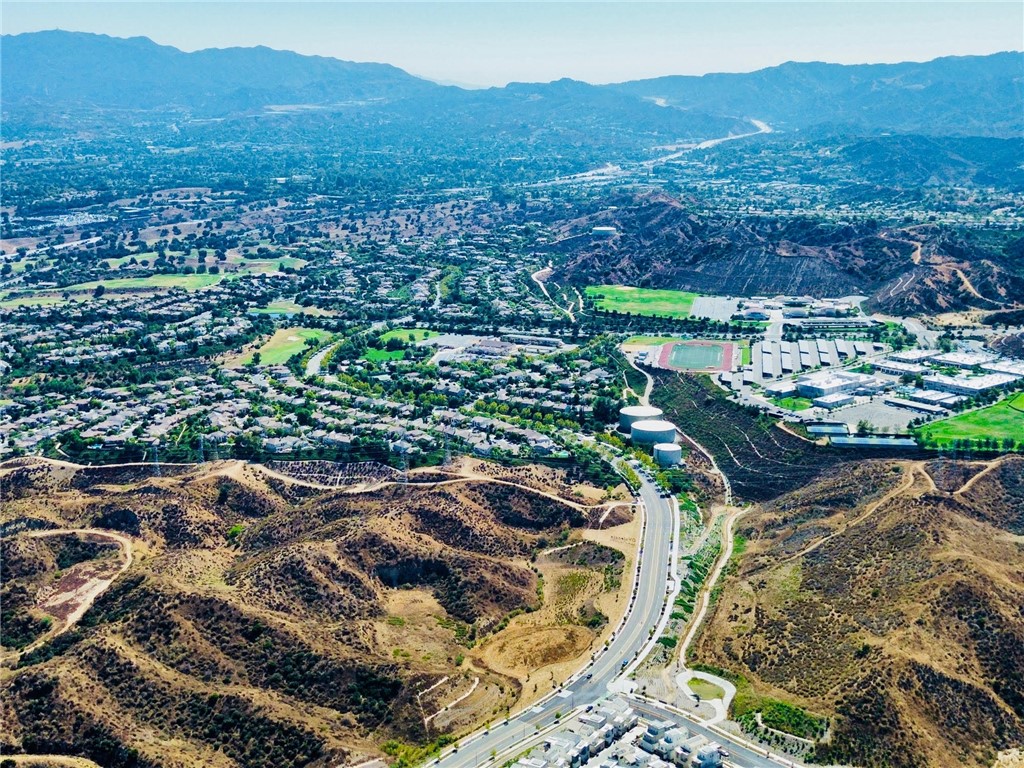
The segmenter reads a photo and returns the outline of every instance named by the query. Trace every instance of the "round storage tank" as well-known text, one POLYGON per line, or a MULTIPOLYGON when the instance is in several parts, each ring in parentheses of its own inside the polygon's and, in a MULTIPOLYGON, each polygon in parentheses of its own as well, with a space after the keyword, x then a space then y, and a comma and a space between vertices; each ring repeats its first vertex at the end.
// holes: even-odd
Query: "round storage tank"
POLYGON ((638 421, 659 419, 663 414, 662 410, 656 407, 639 405, 625 407, 620 409, 619 422, 619 427, 621 431, 628 433, 634 423, 638 421))
POLYGON ((675 427, 672 423, 662 420, 641 420, 633 423, 631 427, 631 438, 634 443, 647 445, 674 442, 675 438, 675 427))
POLYGON ((682 457, 682 447, 674 443, 659 443, 654 445, 653 450, 653 456, 658 465, 664 467, 670 467, 680 464, 682 457))

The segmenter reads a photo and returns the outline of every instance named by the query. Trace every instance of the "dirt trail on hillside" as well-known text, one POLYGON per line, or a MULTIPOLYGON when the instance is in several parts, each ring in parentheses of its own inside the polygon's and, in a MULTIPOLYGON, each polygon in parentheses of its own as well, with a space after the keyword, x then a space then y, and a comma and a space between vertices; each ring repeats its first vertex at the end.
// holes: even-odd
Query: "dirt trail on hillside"
POLYGON ((954 495, 962 495, 970 490, 977 481, 988 474, 1008 460, 1009 456, 1004 456, 985 463, 985 468, 973 476, 962 486, 954 492, 954 495))
POLYGON ((777 564, 782 565, 803 557, 837 536, 843 534, 851 528, 856 526, 868 519, 877 510, 894 499, 911 490, 918 481, 922 480, 930 486, 930 490, 934 492, 936 487, 930 475, 925 470, 922 462, 906 465, 907 470, 900 485, 886 493, 883 497, 868 505, 863 513, 851 522, 794 554, 782 560, 777 564))
POLYGON ((72 603, 74 606, 63 622, 57 627, 18 651, 9 655, 16 657, 32 651, 68 631, 76 625, 92 605, 133 562, 133 545, 130 539, 120 534, 105 530, 93 529, 51 529, 25 532, 23 535, 30 538, 42 538, 71 535, 88 536, 107 539, 119 545, 123 560, 117 571, 108 578, 92 578, 72 593, 50 595, 46 602, 52 605, 72 603))

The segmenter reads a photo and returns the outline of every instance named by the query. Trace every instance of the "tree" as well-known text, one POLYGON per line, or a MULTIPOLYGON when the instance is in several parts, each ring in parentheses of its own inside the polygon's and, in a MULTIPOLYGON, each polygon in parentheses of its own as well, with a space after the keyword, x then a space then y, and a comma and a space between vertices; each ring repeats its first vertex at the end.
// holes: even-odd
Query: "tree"
POLYGON ((97 299, 101 298, 105 293, 106 290, 104 285, 100 284, 96 286, 93 292, 93 297, 97 299))
POLYGON ((607 397, 598 397, 593 404, 593 410, 594 418, 604 425, 615 420, 617 415, 618 403, 607 397))

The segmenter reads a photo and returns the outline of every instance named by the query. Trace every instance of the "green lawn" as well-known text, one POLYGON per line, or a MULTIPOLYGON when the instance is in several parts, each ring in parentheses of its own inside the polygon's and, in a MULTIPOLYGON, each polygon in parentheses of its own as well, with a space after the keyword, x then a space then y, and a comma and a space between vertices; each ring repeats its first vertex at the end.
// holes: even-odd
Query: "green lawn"
POLYGON ((133 256, 124 256, 122 257, 109 257, 101 260, 102 262, 106 262, 111 271, 119 270, 123 266, 129 263, 132 258, 136 258, 137 263, 143 257, 133 256))
POLYGON ((189 275, 169 274, 159 274, 140 278, 115 278, 84 283, 68 286, 58 290, 67 291, 92 291, 99 285, 103 285, 106 290, 113 291, 129 289, 162 288, 170 288, 177 287, 189 290, 196 290, 214 285, 225 279, 226 275, 196 274, 189 275))
POLYGON ((741 341, 740 343, 741 359, 741 365, 751 365, 752 353, 750 343, 749 341, 741 341))
POLYGON ((242 259, 237 262, 239 266, 239 271, 249 273, 258 274, 277 273, 282 265, 287 268, 300 269, 306 265, 307 261, 293 257, 283 257, 278 259, 256 260, 242 259))
POLYGON ((332 315, 333 313, 315 306, 305 307, 291 300, 282 299, 269 303, 267 307, 255 308, 250 309, 249 312, 260 314, 306 314, 314 316, 319 316, 332 315))
POLYGON ((586 287, 587 296, 598 297, 597 306, 602 310, 653 316, 666 316, 680 319, 688 317, 694 300, 698 294, 687 292, 671 290, 637 288, 625 286, 601 285, 586 287))
POLYGON ((792 397, 774 398, 772 401, 780 407, 793 411, 805 410, 812 407, 813 403, 809 398, 794 396, 792 397))
POLYGON ((1024 446, 1024 393, 1019 393, 991 406, 931 423, 915 430, 917 437, 928 443, 933 443, 940 447, 951 445, 956 440, 979 440, 994 439, 1002 445, 1004 440, 1009 439, 1018 447, 1024 446))
POLYGON ((38 306, 42 307, 59 305, 65 303, 63 298, 55 296, 35 296, 31 297, 11 298, 0 300, 0 309, 13 309, 26 306, 38 306))
POLYGON ((20 261, 0 261, 0 264, 10 264, 12 270, 12 274, 16 274, 25 271, 27 264, 31 263, 35 264, 35 259, 27 258, 20 261))
POLYGON ((440 333, 432 330, 415 328, 402 328, 389 331, 380 336, 380 340, 385 343, 390 340, 396 338, 409 342, 412 336, 412 341, 417 342, 440 335, 440 333))
MULTIPOLYGON (((285 364, 291 356, 306 349, 306 340, 315 338, 319 344, 331 336, 330 332, 325 330, 299 327, 289 327, 277 331, 259 350, 261 357, 260 365, 264 366, 285 364)), ((247 365, 252 359, 251 352, 243 358, 242 363, 247 365)))
POLYGON ((693 678, 687 683, 691 690, 703 699, 716 699, 714 698, 724 699, 725 693, 722 688, 714 684, 698 678, 693 678))
POLYGON ((668 343, 682 340, 678 337, 658 336, 652 336, 636 335, 628 338, 622 343, 625 345, 652 345, 668 343))
POLYGON ((399 360, 404 358, 405 350, 402 349, 389 351, 381 349, 376 349, 371 347, 366 349, 365 353, 363 354, 362 359, 373 362, 381 362, 391 360, 399 360))

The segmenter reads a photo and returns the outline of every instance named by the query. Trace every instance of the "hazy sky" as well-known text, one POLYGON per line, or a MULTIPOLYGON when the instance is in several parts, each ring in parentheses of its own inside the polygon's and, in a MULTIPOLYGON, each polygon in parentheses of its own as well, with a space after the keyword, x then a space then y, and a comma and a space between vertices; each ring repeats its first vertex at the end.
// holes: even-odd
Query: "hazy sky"
POLYGON ((545 81, 566 77, 601 83, 672 74, 701 74, 714 71, 747 71, 792 60, 819 60, 843 63, 919 61, 952 54, 977 54, 1024 49, 1024 2, 912 2, 849 2, 842 0, 811 2, 662 2, 658 3, 590 2, 204 2, 181 0, 174 2, 23 2, 3 0, 0 9, 5 34, 56 28, 130 36, 142 35, 185 50, 216 47, 261 45, 358 61, 383 61, 431 79, 481 85, 501 85, 511 81, 545 81))

